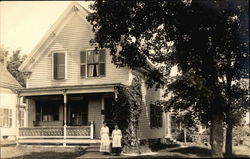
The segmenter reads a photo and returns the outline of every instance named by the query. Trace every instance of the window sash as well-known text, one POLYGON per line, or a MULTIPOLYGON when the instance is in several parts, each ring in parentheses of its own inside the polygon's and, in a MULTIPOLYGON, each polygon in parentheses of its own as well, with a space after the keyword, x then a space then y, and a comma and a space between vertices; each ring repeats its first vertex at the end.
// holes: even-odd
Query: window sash
POLYGON ((19 110, 19 115, 20 127, 24 127, 24 110, 22 109, 19 110))
POLYGON ((11 127, 12 125, 12 110, 10 109, 6 109, 0 108, 0 127, 11 127))
POLYGON ((54 78, 55 79, 65 79, 65 58, 66 60, 65 55, 65 53, 53 53, 53 60, 54 64, 53 62, 54 76, 53 74, 54 78))

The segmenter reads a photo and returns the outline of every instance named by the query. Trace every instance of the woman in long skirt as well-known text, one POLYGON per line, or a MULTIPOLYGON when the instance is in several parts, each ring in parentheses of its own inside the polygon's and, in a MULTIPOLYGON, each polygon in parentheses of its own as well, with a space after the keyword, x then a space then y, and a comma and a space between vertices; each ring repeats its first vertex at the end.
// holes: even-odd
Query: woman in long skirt
POLYGON ((120 129, 118 129, 118 125, 115 125, 115 128, 112 132, 112 147, 114 150, 116 156, 120 156, 119 155, 121 151, 121 144, 122 134, 120 129))
POLYGON ((104 120, 103 125, 100 131, 101 141, 100 148, 100 152, 103 152, 105 154, 109 154, 110 152, 110 144, 109 133, 109 129, 106 125, 106 123, 104 120))

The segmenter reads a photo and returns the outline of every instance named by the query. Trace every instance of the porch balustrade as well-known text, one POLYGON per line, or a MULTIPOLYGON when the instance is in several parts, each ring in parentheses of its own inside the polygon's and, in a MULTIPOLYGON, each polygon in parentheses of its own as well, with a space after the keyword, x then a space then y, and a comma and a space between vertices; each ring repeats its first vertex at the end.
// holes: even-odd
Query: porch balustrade
MULTIPOLYGON (((62 126, 43 126, 39 127, 33 127, 19 128, 19 138, 63 138, 64 136, 64 127, 62 126)), ((92 121, 90 125, 91 126, 67 126, 66 129, 66 138, 88 138, 93 139, 94 129, 94 125, 92 121)))

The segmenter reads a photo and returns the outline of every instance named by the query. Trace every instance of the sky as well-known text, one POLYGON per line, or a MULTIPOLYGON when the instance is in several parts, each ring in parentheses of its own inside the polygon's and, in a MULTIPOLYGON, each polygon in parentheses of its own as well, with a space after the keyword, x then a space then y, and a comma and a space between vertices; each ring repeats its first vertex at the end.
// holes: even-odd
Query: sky
MULTIPOLYGON (((72 1, 0 1, 0 46, 3 47, 9 51, 9 54, 18 49, 21 49, 21 54, 29 54, 38 43, 67 7, 72 1)), ((91 2, 77 1, 88 10, 88 7, 91 2)), ((177 71, 177 67, 174 67, 170 74, 175 75, 177 71)))
MULTIPOLYGON (((20 52, 24 54, 29 54, 36 45, 42 38, 67 7, 70 3, 70 1, 0 1, 0 45, 10 51, 10 53, 15 50, 19 49, 23 50, 20 52)), ((80 2, 85 8, 88 7, 89 2, 80 2)))

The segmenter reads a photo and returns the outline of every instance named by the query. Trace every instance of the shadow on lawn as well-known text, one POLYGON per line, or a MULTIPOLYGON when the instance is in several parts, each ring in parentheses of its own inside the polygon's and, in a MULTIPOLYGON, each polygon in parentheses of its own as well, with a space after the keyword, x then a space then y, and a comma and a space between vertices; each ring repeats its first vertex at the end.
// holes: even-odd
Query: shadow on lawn
POLYGON ((31 152, 30 154, 26 154, 22 156, 13 157, 7 158, 3 158, 6 159, 74 159, 84 154, 85 152, 85 151, 69 152, 58 152, 48 151, 45 151, 41 152, 31 152))
MULTIPOLYGON (((206 148, 199 147, 195 146, 191 146, 191 147, 180 148, 173 150, 168 151, 171 152, 176 152, 186 155, 191 154, 196 155, 200 157, 210 157, 211 151, 210 149, 206 148)), ((249 158, 249 156, 245 155, 232 155, 234 156, 226 157, 227 158, 249 158)))
POLYGON ((187 147, 181 148, 181 147, 177 149, 168 151, 171 152, 176 152, 181 153, 186 155, 188 154, 192 154, 202 157, 209 157, 210 155, 210 151, 209 149, 195 146, 189 146, 191 147, 187 147))

